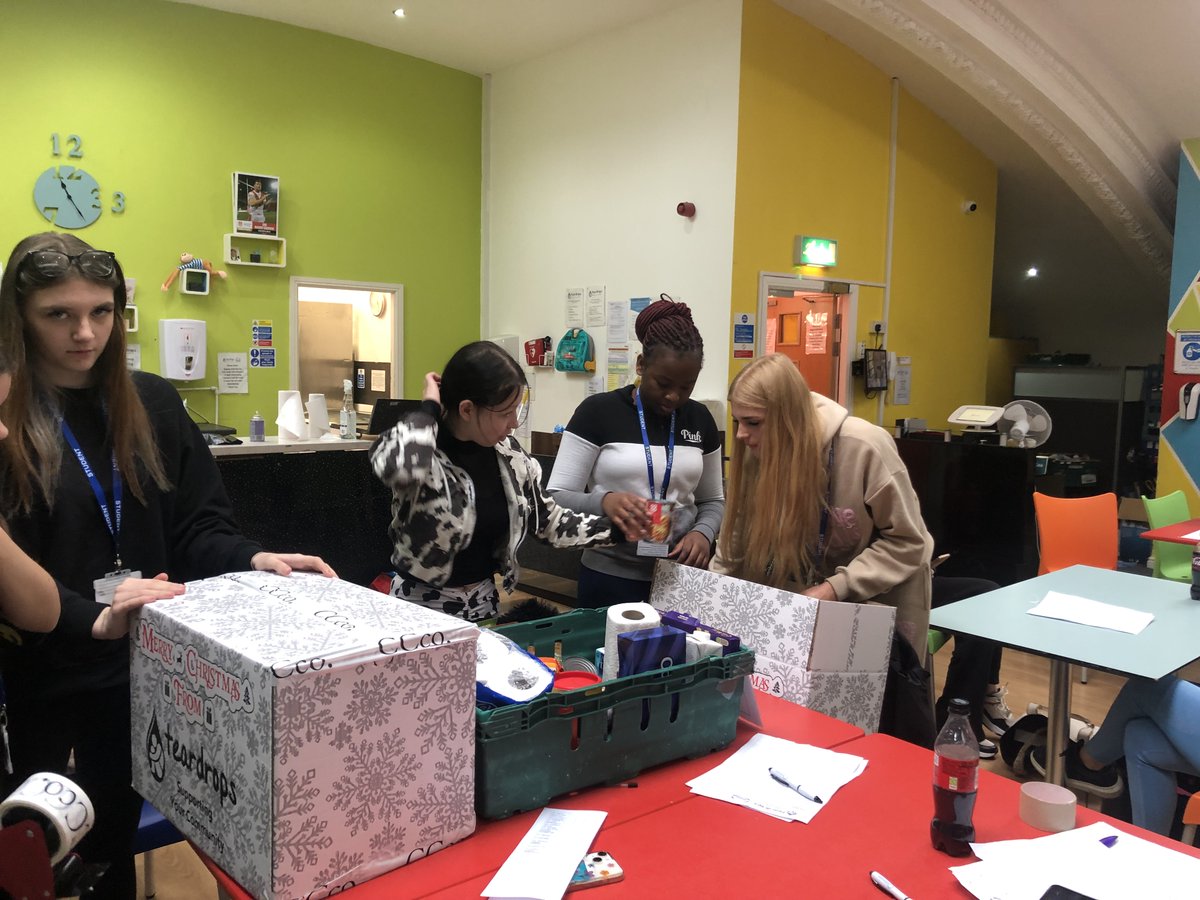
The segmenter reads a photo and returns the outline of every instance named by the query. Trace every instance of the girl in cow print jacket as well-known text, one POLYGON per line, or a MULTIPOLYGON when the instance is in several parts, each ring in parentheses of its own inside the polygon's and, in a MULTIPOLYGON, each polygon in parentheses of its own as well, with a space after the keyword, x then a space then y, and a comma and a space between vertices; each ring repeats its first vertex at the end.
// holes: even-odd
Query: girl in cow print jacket
POLYGON ((442 375, 426 374, 423 407, 380 436, 370 451, 374 472, 393 491, 392 562, 397 571, 390 592, 395 596, 474 621, 495 617, 499 601, 494 575, 501 572, 505 591, 512 592, 518 579, 517 549, 529 533, 558 547, 606 546, 624 538, 605 517, 576 513, 558 505, 542 488, 540 467, 509 433, 523 422, 528 407, 525 375, 515 360, 495 344, 481 341, 462 347, 447 364, 442 375))

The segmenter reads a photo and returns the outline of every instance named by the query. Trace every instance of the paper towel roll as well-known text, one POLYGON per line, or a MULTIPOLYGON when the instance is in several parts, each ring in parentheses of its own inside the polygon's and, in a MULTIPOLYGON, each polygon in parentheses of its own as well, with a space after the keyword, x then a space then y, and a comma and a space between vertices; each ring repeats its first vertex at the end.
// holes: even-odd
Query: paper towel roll
POLYGON ((0 828, 26 820, 33 820, 43 829, 52 864, 58 864, 91 828, 95 819, 92 803, 84 791, 65 776, 44 772, 32 775, 4 800, 0 804, 0 828))
POLYGON ((288 391, 278 391, 278 413, 275 421, 278 428, 278 438, 281 443, 293 442, 303 440, 307 434, 307 426, 305 421, 304 406, 299 391, 288 391))
POLYGON ((313 440, 319 440, 328 432, 330 419, 324 393, 309 393, 307 407, 309 423, 308 428, 308 437, 313 440))
POLYGON ((1019 802, 1019 816, 1023 821, 1040 830, 1051 832, 1061 832, 1075 828, 1077 799, 1072 791, 1064 787, 1047 783, 1030 781, 1022 784, 1019 802))
POLYGON ((662 624, 659 612, 648 603, 636 602, 630 603, 616 604, 608 608, 606 620, 604 661, 603 666, 603 679, 607 681, 618 677, 619 667, 619 658, 617 646, 617 635, 622 633, 658 627, 662 624))

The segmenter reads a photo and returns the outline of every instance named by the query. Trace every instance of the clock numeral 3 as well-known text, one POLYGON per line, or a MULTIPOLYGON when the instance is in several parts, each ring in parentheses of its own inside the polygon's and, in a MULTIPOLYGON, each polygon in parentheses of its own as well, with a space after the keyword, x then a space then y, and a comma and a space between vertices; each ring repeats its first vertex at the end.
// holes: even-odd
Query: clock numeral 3
POLYGON ((113 195, 113 204, 110 210, 114 213, 122 213, 125 208, 125 197, 124 193, 120 191, 116 191, 113 195))
MULTIPOLYGON (((82 145, 82 137, 76 134, 69 134, 66 141, 69 147, 67 154, 69 158, 83 158, 82 145)), ((52 156, 61 156, 60 138, 58 133, 52 133, 51 137, 52 147, 52 156)))

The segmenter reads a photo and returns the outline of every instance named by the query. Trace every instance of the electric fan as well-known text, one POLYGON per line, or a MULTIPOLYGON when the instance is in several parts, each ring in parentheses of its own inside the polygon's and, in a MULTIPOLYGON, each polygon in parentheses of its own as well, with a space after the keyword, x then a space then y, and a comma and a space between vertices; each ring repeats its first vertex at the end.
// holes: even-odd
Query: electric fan
POLYGON ((1005 406, 996 426, 1006 446, 1013 446, 1026 449, 1041 446, 1050 436, 1052 429, 1051 419, 1046 410, 1036 402, 1022 399, 1012 401, 1005 406))

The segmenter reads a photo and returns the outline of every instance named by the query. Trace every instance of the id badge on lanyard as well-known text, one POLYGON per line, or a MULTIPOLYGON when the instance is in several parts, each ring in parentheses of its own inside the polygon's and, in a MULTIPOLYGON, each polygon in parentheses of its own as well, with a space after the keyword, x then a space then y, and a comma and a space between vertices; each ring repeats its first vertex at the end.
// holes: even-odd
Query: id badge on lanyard
POLYGON ((112 457, 112 473, 113 507, 110 513, 108 499, 82 449, 67 422, 63 419, 60 424, 64 437, 74 453, 95 496, 107 528, 113 541, 114 551, 114 569, 93 582, 95 601, 111 606, 118 586, 128 578, 140 578, 142 573, 122 566, 120 547, 120 536, 122 521, 123 495, 123 484, 114 453, 112 457))
POLYGON ((675 504, 665 500, 672 472, 676 422, 675 411, 671 413, 666 451, 666 461, 661 495, 656 489, 652 453, 639 389, 635 391, 634 398, 639 420, 645 453, 651 499, 647 504, 647 510, 651 517, 650 539, 639 540, 636 552, 638 556, 661 558, 667 557, 670 549, 671 521, 672 510, 675 504))

